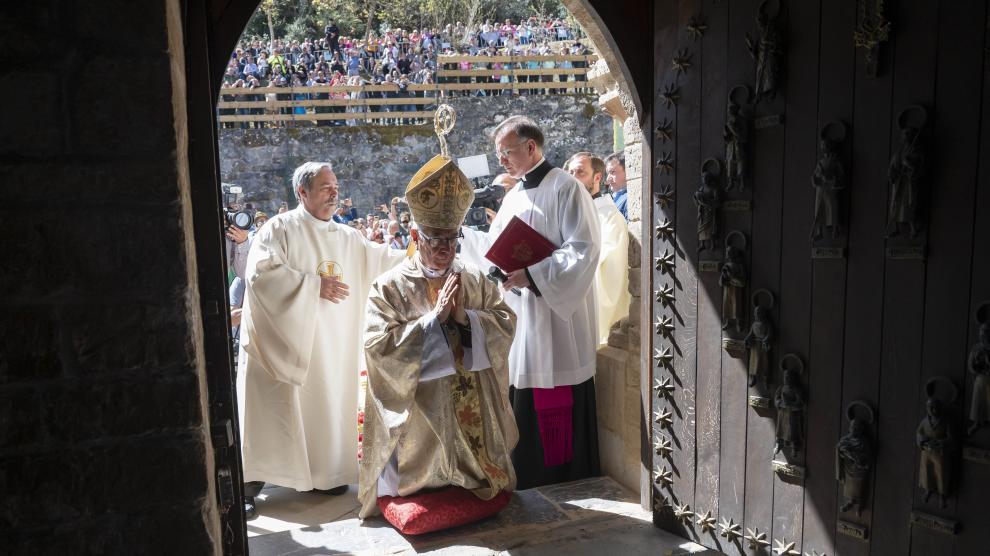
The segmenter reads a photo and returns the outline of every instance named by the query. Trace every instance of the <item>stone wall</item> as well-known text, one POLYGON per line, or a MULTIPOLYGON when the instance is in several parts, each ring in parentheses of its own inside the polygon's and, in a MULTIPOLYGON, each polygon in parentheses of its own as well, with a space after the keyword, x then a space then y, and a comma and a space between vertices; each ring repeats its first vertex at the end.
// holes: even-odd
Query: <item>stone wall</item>
MULTIPOLYGON (((356 126, 250 129, 220 129, 221 178, 223 182, 242 186, 245 200, 265 210, 274 210, 283 200, 294 206, 295 202, 291 189, 291 176, 294 169, 304 161, 332 161, 340 183, 342 198, 351 197, 361 216, 370 212, 374 207, 402 194, 410 178, 422 164, 440 151, 431 121, 428 125, 386 126, 363 125, 356 126)), ((489 168, 494 175, 501 171, 489 135, 496 125, 510 115, 522 113, 533 118, 546 132, 546 157, 553 164, 560 167, 573 152, 588 150, 606 156, 612 149, 612 120, 598 109, 597 95, 568 95, 546 96, 459 97, 448 101, 457 111, 456 127, 448 139, 452 156, 459 157, 488 153, 489 168)))
POLYGON ((643 162, 650 160, 635 104, 627 90, 619 85, 616 73, 602 60, 589 71, 589 80, 601 94, 599 101, 603 110, 622 125, 628 196, 629 237, 628 263, 629 289, 631 296, 628 316, 612 327, 607 346, 598 351, 596 380, 601 461, 604 472, 632 490, 641 492, 644 506, 648 505, 649 497, 643 493, 642 483, 648 472, 643 438, 649 424, 644 419, 651 411, 649 396, 644 396, 643 381, 649 381, 649 363, 641 348, 643 306, 642 301, 642 244, 644 224, 642 216, 642 192, 649 175, 643 173, 643 162))
POLYGON ((597 360, 596 386, 598 391, 599 436, 602 468, 606 473, 631 490, 639 491, 643 467, 641 460, 643 421, 641 409, 641 319, 642 309, 641 286, 642 229, 641 214, 641 194, 643 185, 642 164, 644 153, 643 135, 638 126, 638 119, 634 111, 624 122, 625 149, 628 197, 629 233, 629 289, 631 296, 628 316, 613 326, 607 345, 599 350, 597 360))
POLYGON ((185 106, 185 95, 172 86, 183 81, 179 1, 159 0, 144 2, 42 2, 0 14, 0 25, 6 30, 4 76, 21 86, 3 88, 4 132, 0 137, 0 218, 3 222, 5 260, 0 266, 0 550, 7 554, 219 554, 219 530, 208 458, 210 444, 205 428, 198 321, 187 309, 198 304, 183 193, 179 133, 184 124, 176 109, 185 106), (107 84, 141 84, 116 88, 107 84))

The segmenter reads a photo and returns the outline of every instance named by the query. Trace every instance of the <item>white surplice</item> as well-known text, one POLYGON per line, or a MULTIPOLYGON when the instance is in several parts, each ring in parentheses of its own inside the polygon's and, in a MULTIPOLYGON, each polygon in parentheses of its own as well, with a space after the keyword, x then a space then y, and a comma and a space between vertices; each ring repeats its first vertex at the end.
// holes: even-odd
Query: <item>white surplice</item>
POLYGON ((263 481, 300 490, 325 489, 358 482, 357 392, 363 361, 362 339, 366 300, 373 279, 402 261, 406 254, 369 241, 350 226, 319 220, 301 207, 273 217, 258 232, 251 247, 246 270, 247 286, 243 309, 237 388, 245 481, 263 481), (349 288, 349 296, 338 304, 319 298, 321 273, 338 276, 349 288))
POLYGON ((483 257, 513 216, 517 216, 558 247, 551 256, 527 268, 541 296, 527 288, 522 290, 520 296, 506 291, 504 300, 517 315, 516 331, 509 355, 510 384, 518 388, 548 388, 581 383, 595 376, 597 336, 597 309, 593 284, 598 264, 600 244, 600 225, 593 201, 582 184, 560 168, 552 168, 537 187, 528 189, 519 184, 507 193, 487 233, 465 227, 461 253, 463 258, 486 270, 494 264, 483 257))
POLYGON ((598 345, 607 344, 610 329, 613 324, 629 314, 631 295, 628 288, 628 255, 629 233, 626 221, 609 195, 605 194, 593 199, 598 216, 601 233, 601 245, 598 268, 596 273, 595 284, 598 312, 598 345))

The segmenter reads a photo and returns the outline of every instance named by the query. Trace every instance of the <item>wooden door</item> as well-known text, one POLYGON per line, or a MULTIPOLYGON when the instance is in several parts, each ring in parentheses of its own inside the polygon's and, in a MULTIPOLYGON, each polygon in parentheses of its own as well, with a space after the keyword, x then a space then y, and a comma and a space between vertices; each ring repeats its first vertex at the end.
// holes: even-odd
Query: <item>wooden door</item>
POLYGON ((966 436, 975 377, 967 371, 967 357, 977 339, 976 309, 990 298, 990 219, 987 69, 987 1, 908 0, 883 6, 891 31, 878 50, 876 75, 869 75, 866 50, 853 39, 877 13, 878 2, 837 1, 685 0, 654 5, 653 155, 652 204, 643 213, 650 218, 653 267, 648 269, 651 292, 653 407, 651 424, 654 513, 656 525, 730 554, 986 554, 980 535, 990 521, 985 492, 990 492, 990 426, 966 436), (929 384, 954 429, 954 441, 942 460, 949 477, 944 507, 936 491, 927 501, 919 484, 923 458, 916 442, 919 423, 925 418, 929 384), (903 226, 890 238, 892 161, 904 152, 904 127, 922 129, 914 144, 923 157, 914 208, 919 227, 915 238, 903 226), (849 432, 849 414, 867 423, 867 437, 873 448, 861 509, 842 511, 847 495, 837 478, 836 444, 849 432), (727 243, 745 248, 744 330, 724 329, 722 271, 727 243), (740 346, 755 319, 751 296, 759 289, 772 293, 773 303, 762 301, 774 329, 766 359, 767 378, 749 386, 750 350, 740 346), (733 98, 750 115, 748 141, 742 144, 745 189, 727 190, 726 139, 728 105, 733 98), (762 48, 777 46, 776 94, 753 104, 739 100, 766 87, 746 44, 750 36, 757 58, 761 55, 760 11, 778 26, 779 41, 763 41, 762 48), (715 210, 714 246, 708 246, 697 203, 703 169, 716 166, 721 205, 715 210), (783 368, 793 369, 805 403, 801 412, 779 412, 774 401, 783 383, 783 368), (801 441, 797 450, 774 453, 779 434, 801 441), (815 239, 816 213, 825 233, 815 239), (790 436, 785 425, 796 423, 801 430, 790 436))

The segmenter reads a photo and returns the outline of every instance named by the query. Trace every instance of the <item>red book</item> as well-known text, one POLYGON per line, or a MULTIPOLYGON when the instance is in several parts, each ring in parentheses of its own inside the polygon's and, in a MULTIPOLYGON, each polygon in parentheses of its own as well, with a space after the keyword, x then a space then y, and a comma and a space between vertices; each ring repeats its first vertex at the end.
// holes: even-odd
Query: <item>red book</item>
POLYGON ((503 272, 508 273, 530 266, 544 259, 557 249, 555 245, 519 218, 514 216, 507 225, 486 254, 486 258, 496 264, 503 272))

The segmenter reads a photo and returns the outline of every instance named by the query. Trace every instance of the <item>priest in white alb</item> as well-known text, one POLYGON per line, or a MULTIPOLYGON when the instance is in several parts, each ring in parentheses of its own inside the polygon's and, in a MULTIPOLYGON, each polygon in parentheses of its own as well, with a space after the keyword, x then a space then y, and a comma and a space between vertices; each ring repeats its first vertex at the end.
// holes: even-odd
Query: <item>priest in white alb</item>
POLYGON ((594 382, 598 332, 594 282, 599 259, 601 233, 593 201, 581 184, 566 172, 549 164, 543 156, 544 134, 534 122, 523 116, 510 116, 496 127, 493 134, 497 157, 507 173, 521 182, 507 193, 487 233, 463 227, 462 257, 486 268, 492 264, 484 255, 515 216, 557 247, 548 258, 509 273, 503 285, 507 303, 517 315, 517 327, 509 358, 510 398, 521 438, 512 456, 520 490, 551 483, 575 480, 600 474, 594 382))
POLYGON ((300 204, 296 209, 275 216, 259 230, 250 249, 245 276, 247 285, 243 308, 237 386, 246 501, 248 516, 253 513, 254 498, 266 482, 303 491, 315 490, 338 495, 358 480, 357 447, 357 392, 362 360, 361 337, 367 293, 374 278, 402 261, 406 254, 366 240, 356 229, 332 221, 338 198, 338 181, 329 163, 306 162, 296 169, 291 182, 300 204))
POLYGON ((519 438, 508 397, 508 358, 516 317, 504 302, 499 287, 474 266, 455 259, 460 225, 473 199, 472 185, 449 156, 437 155, 412 177, 405 195, 416 226, 411 232, 417 251, 410 259, 375 280, 368 298, 365 342, 368 376, 364 401, 363 437, 359 497, 361 518, 384 511, 386 518, 402 530, 387 505, 396 498, 430 507, 426 497, 410 497, 424 492, 441 493, 448 508, 431 510, 451 512, 450 506, 481 506, 493 512, 503 508, 516 484, 510 453, 519 438))
POLYGON ((611 198, 601 188, 606 166, 602 159, 589 152, 580 152, 573 155, 565 165, 565 169, 583 185, 591 196, 598 216, 601 233, 601 244, 598 266, 595 279, 595 288, 598 313, 598 346, 606 346, 611 327, 621 319, 629 314, 631 295, 628 288, 628 249, 629 235, 627 223, 611 198))

